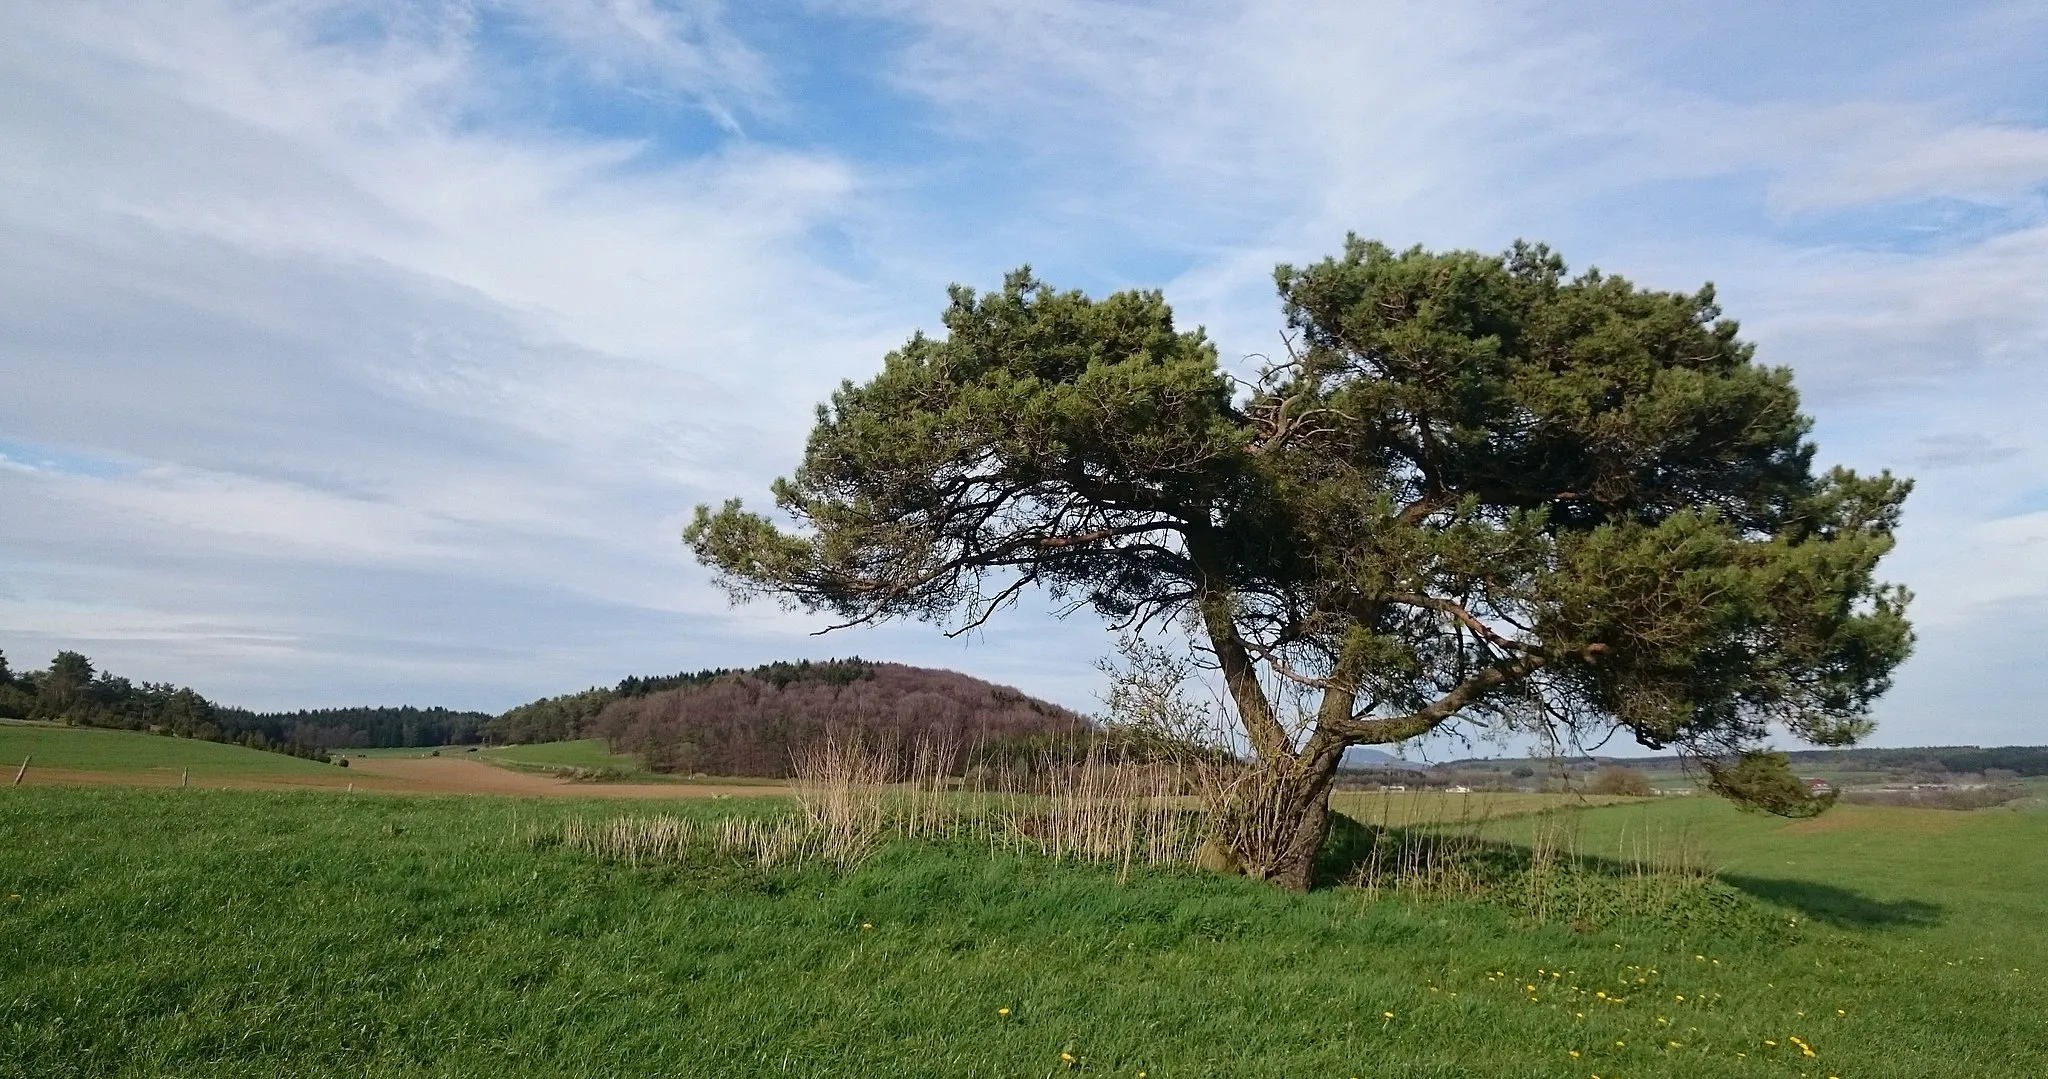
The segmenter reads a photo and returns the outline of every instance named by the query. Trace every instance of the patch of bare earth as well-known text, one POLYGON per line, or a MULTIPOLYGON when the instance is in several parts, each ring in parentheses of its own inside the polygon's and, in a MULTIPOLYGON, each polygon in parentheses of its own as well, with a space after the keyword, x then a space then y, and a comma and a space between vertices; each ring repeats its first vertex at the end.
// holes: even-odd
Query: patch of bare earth
POLYGON ((408 789, 425 792, 549 796, 639 798, 698 798, 722 796, 784 795, 790 792, 786 785, 705 782, 677 783, 583 783, 537 773, 515 771, 472 759, 430 758, 351 758, 349 770, 370 777, 398 780, 408 789))

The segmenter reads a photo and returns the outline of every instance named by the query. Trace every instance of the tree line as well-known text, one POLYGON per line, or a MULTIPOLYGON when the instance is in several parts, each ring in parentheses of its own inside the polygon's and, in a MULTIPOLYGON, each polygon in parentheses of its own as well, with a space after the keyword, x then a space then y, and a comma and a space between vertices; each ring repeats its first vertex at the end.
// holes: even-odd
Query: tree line
POLYGON ((82 652, 60 651, 45 670, 15 672, 0 652, 0 719, 21 719, 140 731, 240 745, 324 761, 334 749, 469 744, 486 740, 493 714, 432 707, 370 707, 264 712, 218 704, 190 688, 164 682, 136 681, 99 668, 82 652))
POLYGON ((133 680, 100 669, 82 652, 62 651, 42 670, 16 673, 0 651, 0 717, 142 731, 248 746, 323 761, 343 749, 545 742, 600 735, 661 771, 711 771, 734 775, 788 775, 793 754, 829 731, 903 742, 925 737, 951 744, 989 744, 989 736, 1014 748, 1081 730, 1086 722, 1071 712, 960 674, 848 659, 776 662, 749 669, 709 668, 666 675, 626 677, 614 685, 539 699, 497 714, 433 707, 357 707, 261 712, 219 704, 184 686, 133 680))

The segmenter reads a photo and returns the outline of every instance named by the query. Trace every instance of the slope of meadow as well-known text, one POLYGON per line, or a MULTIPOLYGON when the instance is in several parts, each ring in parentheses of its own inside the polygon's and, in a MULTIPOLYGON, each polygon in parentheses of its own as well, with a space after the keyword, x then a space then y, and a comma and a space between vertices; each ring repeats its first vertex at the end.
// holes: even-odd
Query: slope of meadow
MULTIPOLYGON (((907 1075, 1781 1077, 2048 1075, 2048 813, 1854 809, 1802 824, 1748 817, 1703 799, 1585 810, 1586 843, 1684 831, 1706 840, 1746 895, 1729 908, 1594 928, 1536 923, 1486 904, 1376 901, 1343 887, 1295 897, 1241 879, 1142 869, 1121 885, 1115 872, 992 852, 985 846, 895 843, 854 873, 761 870, 715 860, 680 867, 626 868, 531 840, 542 824, 637 811, 617 803, 19 787, 0 799, 0 1075, 907 1075)), ((775 811, 766 800, 637 810, 701 814, 775 811)))
POLYGON ((315 782, 345 782, 348 776, 334 766, 292 756, 221 743, 120 730, 0 721, 0 767, 6 771, 0 782, 11 779, 17 766, 27 757, 34 776, 50 771, 77 773, 111 773, 176 782, 189 770, 193 783, 219 779, 315 782))

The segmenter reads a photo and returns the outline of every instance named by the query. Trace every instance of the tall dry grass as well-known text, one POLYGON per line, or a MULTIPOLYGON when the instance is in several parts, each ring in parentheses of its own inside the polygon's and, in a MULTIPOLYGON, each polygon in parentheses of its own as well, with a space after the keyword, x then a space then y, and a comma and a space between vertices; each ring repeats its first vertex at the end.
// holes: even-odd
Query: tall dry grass
POLYGON ((1014 850, 1028 850, 1050 858, 1116 865, 1123 876, 1134 866, 1191 866, 1203 837, 1198 814, 1187 797, 1188 781, 1180 769, 1161 762, 1136 762, 1093 749, 1077 763, 1037 768, 1031 781, 997 785, 1001 795, 981 817, 990 824, 989 836, 999 846, 1014 850))
MULTIPOLYGON (((1279 807, 1282 794, 1267 794, 1261 784, 1284 786, 1286 778, 1220 758, 1138 760, 1101 749, 984 774, 971 787, 948 773, 955 747, 927 743, 909 754, 851 739, 823 739, 797 759, 796 806, 782 815, 697 821, 668 815, 565 822, 543 838, 609 860, 637 866, 715 856, 748 860, 763 868, 809 864, 851 871, 892 839, 985 842, 991 849, 1115 867, 1121 880, 1137 867, 1190 867, 1201 864, 1205 845, 1225 844, 1245 872, 1261 875, 1260 851, 1276 851, 1288 823, 1279 807)), ((1538 921, 1597 922, 1679 906, 1716 876, 1687 832, 1624 828, 1613 850, 1592 850, 1582 841, 1578 813, 1570 808, 1500 813, 1486 797, 1432 800, 1429 814, 1417 814, 1404 795, 1387 793, 1358 820, 1340 818, 1331 845, 1344 881, 1370 899, 1503 901, 1538 921)))
POLYGON ((1134 866, 1191 865, 1203 836, 1186 777, 1175 767, 1124 760, 1093 749, 1075 761, 1062 756, 983 774, 971 789, 948 772, 948 763, 962 758, 949 744, 921 743, 908 754, 855 739, 826 738, 812 745, 795 760, 795 811, 770 818, 728 818, 704 824, 673 816, 622 817, 602 822, 566 822, 541 838, 606 859, 631 864, 683 861, 706 851, 749 858, 764 868, 810 861, 846 871, 864 862, 888 839, 984 840, 994 849, 1032 852, 1049 858, 1117 865, 1124 874, 1134 866))

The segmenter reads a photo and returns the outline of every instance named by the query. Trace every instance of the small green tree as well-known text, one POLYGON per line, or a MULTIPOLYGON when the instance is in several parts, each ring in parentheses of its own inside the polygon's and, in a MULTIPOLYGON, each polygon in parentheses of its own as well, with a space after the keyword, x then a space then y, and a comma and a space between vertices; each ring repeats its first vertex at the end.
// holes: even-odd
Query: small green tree
POLYGON ((1706 287, 1694 294, 1648 291, 1593 270, 1573 278, 1546 248, 1518 245, 1504 256, 1391 250, 1353 237, 1340 257, 1277 272, 1289 350, 1246 385, 1228 375, 1201 331, 1179 331, 1161 294, 1056 292, 1019 270, 994 294, 953 287, 942 339, 917 334, 866 384, 845 383, 821 409, 800 467, 772 489, 791 531, 732 502, 698 509, 684 539, 738 599, 764 594, 856 624, 904 616, 975 628, 1034 586, 1130 629, 1177 619, 1226 687, 1244 742, 1267 772, 1255 814, 1286 823, 1267 849, 1236 851, 1248 870, 1305 889, 1327 826, 1327 794, 1345 746, 1403 742, 1455 724, 1473 733, 1522 731, 1569 743, 1624 729, 1640 743, 1736 763, 1775 726, 1811 743, 1849 745, 1868 729, 1867 709, 1911 647, 1903 591, 1874 579, 1910 484, 1837 469, 1818 476, 1789 370, 1759 366, 1706 287))

